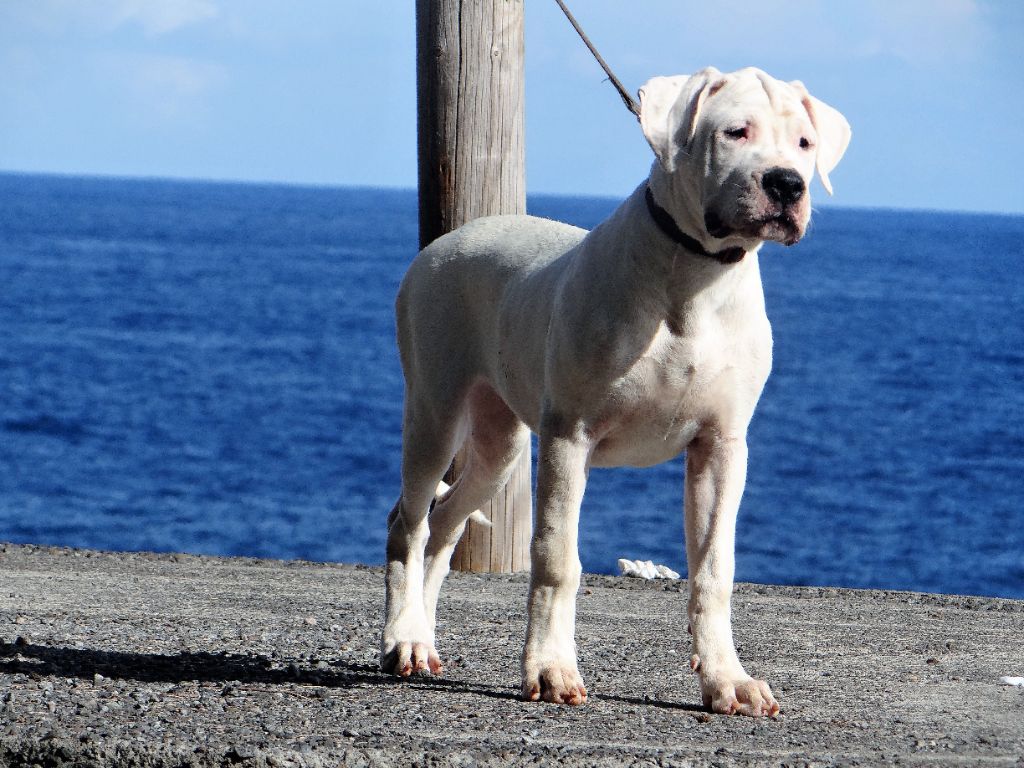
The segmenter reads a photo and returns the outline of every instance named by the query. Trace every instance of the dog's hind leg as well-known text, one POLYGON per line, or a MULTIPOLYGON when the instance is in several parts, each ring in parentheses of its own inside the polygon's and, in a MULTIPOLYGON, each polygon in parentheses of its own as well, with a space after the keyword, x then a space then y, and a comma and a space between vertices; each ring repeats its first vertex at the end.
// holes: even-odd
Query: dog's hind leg
POLYGON ((452 553, 465 528, 468 518, 506 485, 523 451, 529 443, 530 432, 492 388, 482 381, 472 388, 468 399, 469 429, 465 446, 467 455, 465 468, 448 492, 439 499, 429 517, 430 534, 426 549, 424 596, 426 614, 432 630, 435 624, 436 605, 443 581, 448 572, 452 553))
POLYGON ((385 623, 381 639, 381 670, 406 676, 421 672, 440 673, 441 663, 435 650, 432 623, 427 618, 423 596, 424 574, 424 552, 429 532, 427 516, 437 488, 455 453, 459 440, 459 429, 463 408, 439 409, 434 404, 421 402, 407 388, 403 426, 402 494, 388 518, 385 623))

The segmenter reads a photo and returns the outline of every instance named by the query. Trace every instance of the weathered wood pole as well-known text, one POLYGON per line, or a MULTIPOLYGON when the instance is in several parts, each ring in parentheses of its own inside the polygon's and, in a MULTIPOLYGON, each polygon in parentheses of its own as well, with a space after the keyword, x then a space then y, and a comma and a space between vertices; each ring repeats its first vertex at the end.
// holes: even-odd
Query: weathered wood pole
MULTIPOLYGON (((524 0, 416 0, 417 47, 418 155, 420 248, 473 218, 487 215, 525 213, 524 94, 524 0)), ((529 450, 524 453, 506 488, 481 510, 491 522, 491 528, 471 521, 451 560, 453 569, 481 572, 510 572, 528 569, 532 518, 529 450)), ((455 459, 455 472, 461 467, 461 456, 455 459)))

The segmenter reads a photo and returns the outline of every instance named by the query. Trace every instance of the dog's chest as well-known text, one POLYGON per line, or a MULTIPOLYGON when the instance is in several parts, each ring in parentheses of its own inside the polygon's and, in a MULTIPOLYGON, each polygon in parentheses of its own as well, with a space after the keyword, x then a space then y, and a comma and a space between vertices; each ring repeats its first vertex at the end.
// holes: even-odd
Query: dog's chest
POLYGON ((612 382, 595 425, 597 441, 592 462, 598 466, 647 466, 668 460, 683 451, 702 429, 710 425, 724 429, 745 428, 770 369, 771 357, 770 327, 763 315, 741 318, 712 315, 681 328, 668 320, 662 324, 646 348, 624 376, 612 382))

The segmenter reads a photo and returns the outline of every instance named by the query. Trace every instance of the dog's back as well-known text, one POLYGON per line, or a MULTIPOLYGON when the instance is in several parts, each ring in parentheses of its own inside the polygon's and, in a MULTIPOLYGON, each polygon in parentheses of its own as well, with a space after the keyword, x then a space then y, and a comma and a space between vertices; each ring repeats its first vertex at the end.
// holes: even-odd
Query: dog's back
POLYGON ((416 256, 401 284, 396 303, 398 343, 407 382, 410 374, 437 380, 420 382, 433 390, 453 391, 470 378, 493 368, 492 353, 499 348, 502 314, 538 321, 540 314, 546 314, 561 265, 557 263, 580 243, 587 231, 574 226, 534 216, 508 215, 479 218, 434 241, 416 256))

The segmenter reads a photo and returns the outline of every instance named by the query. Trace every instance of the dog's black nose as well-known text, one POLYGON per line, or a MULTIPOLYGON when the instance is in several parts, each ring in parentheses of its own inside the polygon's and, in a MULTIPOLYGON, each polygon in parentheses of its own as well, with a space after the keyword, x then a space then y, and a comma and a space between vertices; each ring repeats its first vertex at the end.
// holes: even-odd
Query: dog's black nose
POLYGON ((789 205, 797 201, 804 194, 806 187, 802 177, 793 169, 777 167, 765 173, 762 179, 762 185, 769 198, 783 206, 789 205))

